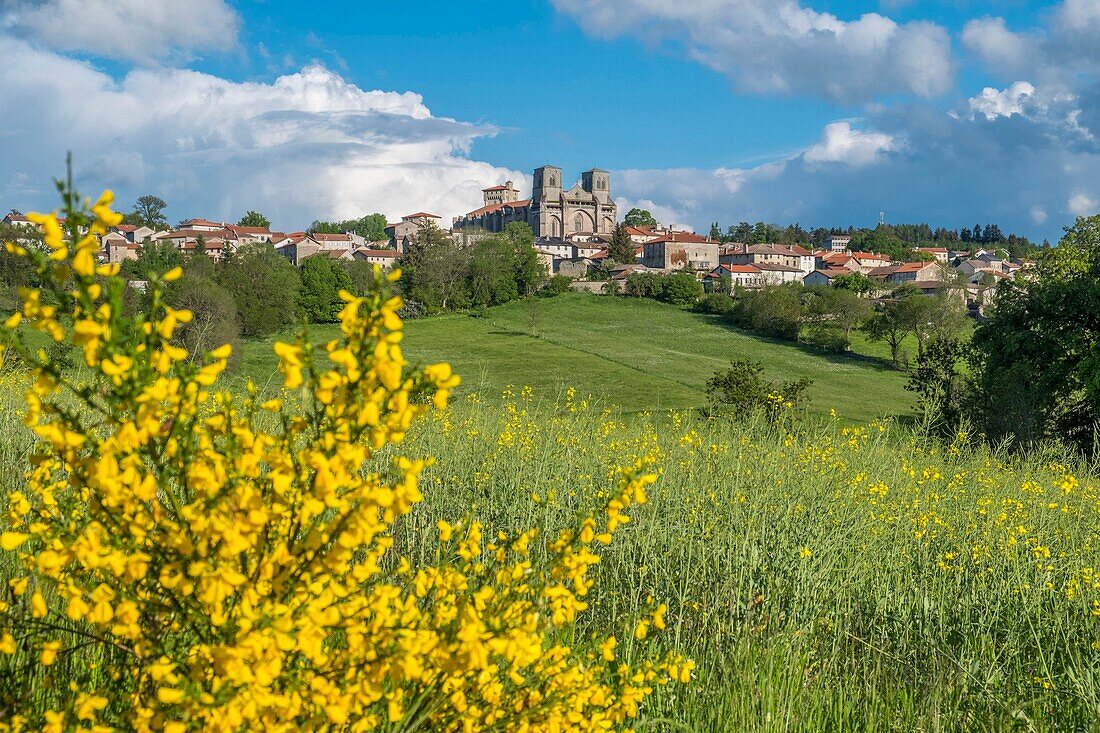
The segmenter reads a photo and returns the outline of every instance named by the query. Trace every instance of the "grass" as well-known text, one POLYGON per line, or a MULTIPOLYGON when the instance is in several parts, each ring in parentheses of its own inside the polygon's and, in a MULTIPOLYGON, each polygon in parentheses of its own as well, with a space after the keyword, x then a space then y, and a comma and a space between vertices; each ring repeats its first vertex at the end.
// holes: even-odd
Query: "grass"
MULTIPOLYGON (((705 384, 715 371, 740 358, 761 361, 771 375, 781 380, 808 377, 814 382, 809 392, 811 414, 827 415, 832 408, 849 420, 862 422, 886 415, 907 415, 912 409, 912 395, 904 390, 906 375, 886 366, 880 345, 857 340, 856 347, 866 353, 847 355, 829 354, 803 346, 763 338, 731 328, 721 317, 704 315, 643 299, 611 298, 575 294, 513 303, 487 310, 483 317, 460 314, 431 317, 409 324, 404 347, 408 359, 422 363, 449 361, 464 380, 463 391, 498 395, 507 387, 531 386, 538 394, 556 394, 569 387, 630 412, 698 407, 706 403, 705 384)), ((267 340, 244 345, 241 370, 259 383, 266 383, 275 372, 277 362, 267 340)), ((334 336, 335 327, 313 327, 313 336, 320 342, 334 336)))
POLYGON ((799 420, 777 428, 760 420, 737 423, 686 413, 632 417, 566 402, 548 406, 537 394, 496 403, 472 400, 414 430, 405 450, 439 457, 426 478, 425 500, 398 546, 430 559, 435 547, 423 534, 440 517, 478 516, 493 530, 538 526, 552 532, 605 498, 615 467, 647 456, 661 476, 647 504, 604 553, 588 622, 593 633, 613 633, 629 647, 631 619, 644 611, 647 595, 669 603, 671 624, 663 643, 687 653, 700 664, 697 684, 661 693, 638 730, 748 731, 1085 730, 1100 716, 1100 688, 1095 651, 1100 643, 1100 579, 1094 572, 1100 557, 1094 534, 1100 495, 1095 477, 1076 471, 1056 455, 1010 460, 964 442, 939 446, 888 422, 855 429, 830 420, 799 420))

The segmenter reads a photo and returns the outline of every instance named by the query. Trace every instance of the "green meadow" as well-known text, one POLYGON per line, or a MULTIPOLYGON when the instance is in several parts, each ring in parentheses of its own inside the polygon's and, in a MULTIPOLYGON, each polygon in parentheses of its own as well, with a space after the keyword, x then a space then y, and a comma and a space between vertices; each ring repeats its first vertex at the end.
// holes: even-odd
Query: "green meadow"
MULTIPOLYGON (((809 413, 826 416, 832 409, 849 421, 864 422, 881 416, 906 416, 912 412, 913 396, 905 390, 906 376, 886 365, 887 349, 857 337, 852 355, 829 354, 810 347, 767 339, 732 328, 722 317, 699 314, 650 300, 572 294, 514 302, 475 314, 452 314, 409 321, 404 346, 407 358, 414 363, 450 362, 463 379, 463 393, 475 392, 494 398, 510 386, 517 390, 529 385, 539 395, 555 395, 572 386, 581 394, 628 412, 692 408, 706 404, 706 380, 733 360, 748 359, 762 362, 771 376, 779 380, 811 378, 809 413)), ((277 362, 270 348, 274 339, 244 344, 240 371, 262 385, 272 379, 277 362)), ((321 343, 336 334, 335 326, 312 326, 311 337, 321 343)))

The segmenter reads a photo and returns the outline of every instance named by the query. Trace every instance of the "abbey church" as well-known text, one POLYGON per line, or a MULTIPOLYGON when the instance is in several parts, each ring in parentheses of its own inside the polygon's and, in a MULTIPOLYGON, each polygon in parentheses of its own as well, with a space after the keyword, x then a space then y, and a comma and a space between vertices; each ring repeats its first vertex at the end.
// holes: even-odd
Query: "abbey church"
POLYGON ((453 228, 471 233, 481 231, 493 233, 502 231, 509 222, 520 221, 528 223, 538 239, 561 239, 611 234, 617 222, 617 207, 611 197, 609 172, 594 168, 582 173, 581 180, 568 190, 563 188, 562 168, 554 166, 543 166, 534 170, 531 198, 520 200, 518 191, 511 181, 483 190, 484 206, 454 220, 453 228))

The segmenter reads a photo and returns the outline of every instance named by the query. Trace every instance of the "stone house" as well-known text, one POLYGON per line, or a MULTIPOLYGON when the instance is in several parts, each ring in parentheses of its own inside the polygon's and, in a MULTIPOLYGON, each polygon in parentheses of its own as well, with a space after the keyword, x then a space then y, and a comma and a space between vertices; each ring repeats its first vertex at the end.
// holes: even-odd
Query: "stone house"
POLYGON ((770 285, 780 285, 793 282, 801 283, 805 275, 801 269, 783 264, 764 262, 753 263, 761 272, 765 284, 770 285))
POLYGON ((360 247, 351 252, 353 259, 379 265, 382 270, 387 271, 393 268, 401 255, 394 249, 377 249, 364 247, 360 247))
POLYGON ((650 269, 669 271, 673 270, 690 269, 703 272, 709 272, 719 265, 719 244, 699 235, 688 232, 672 232, 643 244, 641 264, 650 269))
POLYGON ((778 264, 797 269, 805 275, 813 271, 817 266, 816 258, 813 253, 798 245, 759 244, 755 245, 724 246, 720 259, 720 264, 778 264))
POLYGON ((410 243, 414 242, 421 226, 432 224, 438 227, 442 217, 425 212, 417 212, 402 217, 400 222, 388 224, 385 230, 389 238, 390 247, 403 253, 410 243))
POLYGON ((720 264, 707 275, 703 285, 713 292, 723 280, 728 278, 730 285, 730 290, 728 294, 732 294, 734 288, 739 287, 752 289, 762 287, 765 283, 763 272, 758 266, 751 264, 720 264))

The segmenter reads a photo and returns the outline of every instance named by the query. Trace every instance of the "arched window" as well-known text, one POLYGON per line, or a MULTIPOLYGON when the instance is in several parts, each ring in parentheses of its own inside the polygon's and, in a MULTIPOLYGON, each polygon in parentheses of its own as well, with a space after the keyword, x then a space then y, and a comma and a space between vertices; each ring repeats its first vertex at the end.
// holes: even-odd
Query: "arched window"
POLYGON ((581 232, 583 229, 584 220, 582 215, 578 213, 574 219, 574 232, 581 232))

